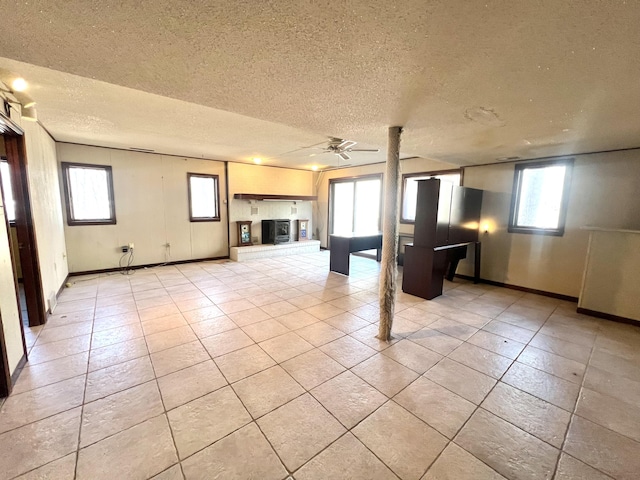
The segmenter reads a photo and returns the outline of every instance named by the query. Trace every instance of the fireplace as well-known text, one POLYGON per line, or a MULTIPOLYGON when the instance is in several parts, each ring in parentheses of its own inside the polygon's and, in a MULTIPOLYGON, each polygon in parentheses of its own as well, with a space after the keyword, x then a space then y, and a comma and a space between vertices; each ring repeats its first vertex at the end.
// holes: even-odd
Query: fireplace
POLYGON ((275 244, 288 243, 290 240, 290 220, 286 219, 278 219, 274 220, 262 220, 262 244, 275 244))

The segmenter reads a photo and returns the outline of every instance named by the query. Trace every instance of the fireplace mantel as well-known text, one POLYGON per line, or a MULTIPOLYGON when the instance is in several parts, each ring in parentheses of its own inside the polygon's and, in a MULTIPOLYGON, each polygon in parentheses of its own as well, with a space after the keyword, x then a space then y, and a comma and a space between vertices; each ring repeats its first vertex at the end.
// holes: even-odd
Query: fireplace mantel
POLYGON ((317 196, 293 195, 267 194, 260 194, 238 193, 234 193, 234 199, 241 200, 247 200, 270 201, 317 201, 317 196))

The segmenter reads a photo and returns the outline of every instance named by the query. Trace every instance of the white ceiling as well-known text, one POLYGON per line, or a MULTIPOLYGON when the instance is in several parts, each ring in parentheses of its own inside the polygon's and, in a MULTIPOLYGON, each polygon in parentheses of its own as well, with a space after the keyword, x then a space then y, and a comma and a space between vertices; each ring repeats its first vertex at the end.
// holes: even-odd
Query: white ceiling
POLYGON ((388 125, 404 125, 402 155, 427 157, 461 165, 493 162, 503 157, 529 158, 640 146, 640 29, 640 3, 635 0, 607 0, 472 1, 461 0, 385 2, 368 0, 279 2, 217 1, 212 5, 176 0, 125 2, 70 0, 58 3, 34 1, 0 5, 5 28, 0 39, 0 66, 27 78, 42 122, 57 140, 123 148, 136 147, 167 153, 245 162, 258 155, 268 164, 309 168, 314 164, 336 166, 338 158, 330 154, 310 157, 321 150, 298 149, 325 141, 329 135, 358 141, 360 148, 382 148, 379 154, 354 154, 351 164, 384 161, 388 125))

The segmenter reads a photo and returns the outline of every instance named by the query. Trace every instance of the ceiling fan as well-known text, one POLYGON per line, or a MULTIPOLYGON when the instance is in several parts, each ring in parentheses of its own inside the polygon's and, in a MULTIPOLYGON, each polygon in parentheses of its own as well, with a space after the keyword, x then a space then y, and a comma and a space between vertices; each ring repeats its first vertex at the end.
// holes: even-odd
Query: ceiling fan
MULTIPOLYGON (((335 154, 342 160, 347 160, 351 159, 348 153, 355 152, 379 152, 379 149, 358 149, 354 148, 357 144, 357 142, 343 139, 336 137, 329 137, 329 140, 326 146, 322 147, 313 147, 324 150, 319 154, 330 153, 335 154)), ((315 153, 310 155, 311 156, 319 155, 315 153)))

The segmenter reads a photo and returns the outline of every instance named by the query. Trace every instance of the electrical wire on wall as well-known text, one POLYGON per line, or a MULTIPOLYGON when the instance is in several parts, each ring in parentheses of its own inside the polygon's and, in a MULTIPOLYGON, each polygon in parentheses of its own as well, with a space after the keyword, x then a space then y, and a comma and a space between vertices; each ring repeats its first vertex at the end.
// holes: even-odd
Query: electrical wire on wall
POLYGON ((131 267, 134 257, 134 249, 129 247, 128 251, 123 254, 119 261, 120 273, 123 275, 131 275, 136 272, 131 267), (127 256, 126 264, 123 264, 123 262, 127 256))

